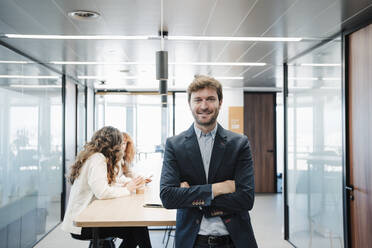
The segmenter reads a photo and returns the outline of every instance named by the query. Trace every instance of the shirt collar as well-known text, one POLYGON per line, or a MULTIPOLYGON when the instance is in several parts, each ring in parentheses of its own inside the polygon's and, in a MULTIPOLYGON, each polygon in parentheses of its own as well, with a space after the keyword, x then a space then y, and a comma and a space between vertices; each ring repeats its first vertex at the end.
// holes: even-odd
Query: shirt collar
MULTIPOLYGON (((212 130, 208 133, 205 135, 211 135, 213 139, 215 139, 216 131, 217 133, 218 124, 218 122, 213 130, 212 130)), ((195 124, 194 122, 194 129, 197 137, 199 138, 201 137, 203 133, 195 124)))

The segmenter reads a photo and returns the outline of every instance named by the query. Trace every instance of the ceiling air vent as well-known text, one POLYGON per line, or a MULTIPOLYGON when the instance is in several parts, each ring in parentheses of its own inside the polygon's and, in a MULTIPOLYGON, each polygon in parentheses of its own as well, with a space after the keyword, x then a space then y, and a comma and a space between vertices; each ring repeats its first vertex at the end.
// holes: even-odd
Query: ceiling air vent
POLYGON ((76 11, 73 11, 68 13, 69 16, 74 19, 79 20, 85 20, 94 19, 100 16, 101 15, 97 12, 91 11, 80 10, 76 11))

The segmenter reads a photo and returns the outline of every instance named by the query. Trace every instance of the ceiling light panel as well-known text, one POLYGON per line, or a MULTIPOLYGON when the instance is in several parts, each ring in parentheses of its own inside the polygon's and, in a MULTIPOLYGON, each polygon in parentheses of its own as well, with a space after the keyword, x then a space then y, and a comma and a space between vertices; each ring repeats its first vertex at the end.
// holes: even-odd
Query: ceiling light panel
MULTIPOLYGON (((5 38, 28 39, 50 39, 73 40, 150 40, 148 39, 160 40, 160 37, 148 35, 129 36, 117 35, 47 35, 15 34, 4 34, 5 38)), ((241 41, 274 42, 299 42, 304 38, 298 37, 249 37, 209 36, 169 36, 165 39, 172 40, 195 41, 241 41)))
MULTIPOLYGON (((96 76, 90 75, 92 76, 88 75, 85 76, 83 75, 79 76, 78 75, 78 79, 85 79, 100 80, 104 80, 112 77, 109 76, 96 76)), ((136 76, 118 76, 120 77, 115 77, 115 79, 138 79, 138 77, 136 76)))
POLYGON ((26 64, 31 63, 33 62, 25 61, 6 61, 0 60, 0 64, 26 64))
POLYGON ((168 36, 167 39, 170 40, 181 40, 188 41, 186 40, 193 41, 250 41, 275 42, 297 42, 302 40, 302 38, 298 37, 237 37, 217 36, 168 36))
MULTIPOLYGON (((92 61, 50 61, 51 64, 68 65, 153 65, 156 63, 146 62, 114 62, 92 61)), ((169 62, 169 65, 185 65, 206 66, 263 66, 267 65, 266 63, 246 62, 169 62)))
POLYGON ((59 79, 59 76, 34 76, 18 75, 0 75, 0 78, 17 79, 59 79))
POLYGON ((302 63, 301 66, 319 67, 341 67, 341 64, 335 63, 302 63))
POLYGON ((150 36, 133 36, 111 35, 33 35, 13 34, 4 34, 4 36, 8 38, 23 39, 47 39, 68 40, 145 40, 150 39, 150 36))
POLYGON ((155 64, 153 63, 149 63, 131 62, 112 62, 94 61, 52 61, 49 63, 53 64, 66 65, 131 65, 150 64, 155 64))
POLYGON ((246 62, 171 62, 168 64, 173 65, 188 65, 205 66, 264 66, 267 64, 265 63, 246 62))
POLYGON ((62 86, 60 85, 32 85, 16 84, 11 84, 13 85, 9 85, 9 87, 16 88, 33 88, 37 89, 50 88, 62 88, 62 86))

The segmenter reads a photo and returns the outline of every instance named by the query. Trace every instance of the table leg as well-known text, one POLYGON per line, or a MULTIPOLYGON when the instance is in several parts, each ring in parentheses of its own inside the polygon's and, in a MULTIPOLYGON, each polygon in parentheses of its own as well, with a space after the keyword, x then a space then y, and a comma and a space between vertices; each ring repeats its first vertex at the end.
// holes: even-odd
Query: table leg
POLYGON ((97 227, 93 227, 92 229, 93 243, 93 248, 99 248, 99 236, 98 229, 97 227))

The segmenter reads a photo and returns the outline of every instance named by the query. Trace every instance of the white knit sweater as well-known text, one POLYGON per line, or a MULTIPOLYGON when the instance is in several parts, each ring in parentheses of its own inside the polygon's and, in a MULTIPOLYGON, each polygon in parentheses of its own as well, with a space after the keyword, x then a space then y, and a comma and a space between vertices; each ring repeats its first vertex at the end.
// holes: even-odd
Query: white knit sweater
POLYGON ((106 157, 101 153, 95 153, 88 158, 81 169, 80 174, 73 184, 71 188, 68 204, 61 227, 66 232, 77 234, 81 234, 81 227, 74 226, 73 221, 94 199, 104 199, 115 198, 131 194, 126 188, 118 184, 112 186, 108 185, 106 157))

